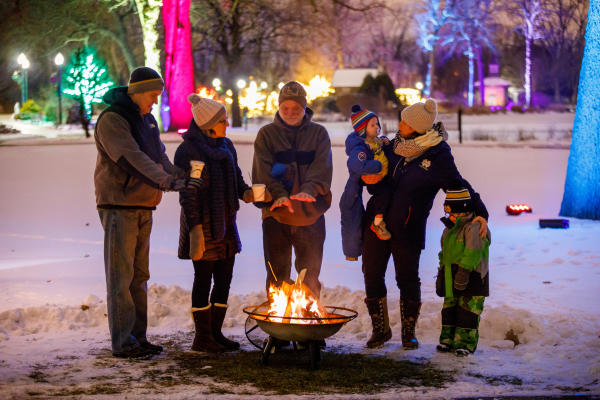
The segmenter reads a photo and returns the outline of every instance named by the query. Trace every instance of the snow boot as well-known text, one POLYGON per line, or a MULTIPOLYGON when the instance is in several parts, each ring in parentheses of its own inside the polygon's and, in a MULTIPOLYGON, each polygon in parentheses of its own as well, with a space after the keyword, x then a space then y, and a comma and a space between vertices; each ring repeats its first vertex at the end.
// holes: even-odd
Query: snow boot
POLYGON ((416 324, 419 316, 421 304, 420 302, 412 300, 401 299, 400 302, 401 319, 402 329, 402 344, 403 348, 408 350, 417 349, 419 344, 415 334, 416 324))
POLYGON ((228 307, 227 304, 213 303, 212 306, 211 324, 212 330, 212 335, 215 340, 219 344, 224 347, 225 351, 231 351, 240 349, 240 344, 227 338, 223 335, 221 331, 225 316, 228 307))
POLYGON ((197 308, 192 307, 192 315, 195 326, 195 335, 192 346, 191 351, 196 352, 203 352, 216 353, 221 352, 225 349, 217 342, 213 336, 211 328, 211 307, 210 303, 207 307, 197 308))
POLYGON ((391 339, 392 333, 389 323, 389 321, 386 297, 381 298, 365 298, 365 302, 372 321, 372 334, 365 345, 369 348, 373 348, 382 346, 387 341, 391 339))

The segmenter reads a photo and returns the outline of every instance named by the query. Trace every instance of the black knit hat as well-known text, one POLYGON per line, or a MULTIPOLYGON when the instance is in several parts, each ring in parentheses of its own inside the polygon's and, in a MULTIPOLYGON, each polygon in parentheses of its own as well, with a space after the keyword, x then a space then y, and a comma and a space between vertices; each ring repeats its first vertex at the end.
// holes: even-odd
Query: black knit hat
POLYGON ((153 69, 148 67, 137 67, 131 74, 128 87, 128 94, 139 93, 150 91, 158 90, 162 91, 164 88, 164 83, 159 73, 153 69))
POLYGON ((461 189, 451 190, 450 189, 446 191, 446 198, 444 204, 444 211, 448 213, 462 213, 469 212, 473 211, 473 206, 471 197, 469 191, 465 188, 459 188, 461 189))

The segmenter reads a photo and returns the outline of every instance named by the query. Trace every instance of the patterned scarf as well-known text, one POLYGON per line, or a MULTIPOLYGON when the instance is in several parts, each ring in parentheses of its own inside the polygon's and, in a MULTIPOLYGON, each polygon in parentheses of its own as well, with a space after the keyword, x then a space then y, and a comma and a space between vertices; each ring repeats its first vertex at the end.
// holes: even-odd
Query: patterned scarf
POLYGON ((239 201, 237 195, 237 183, 234 158, 225 141, 223 138, 211 138, 197 130, 193 135, 195 143, 208 158, 206 164, 210 178, 210 201, 211 231, 213 240, 223 240, 225 236, 226 226, 226 217, 234 214, 239 208, 239 201))
POLYGON ((430 148, 438 144, 444 139, 442 133, 432 127, 431 129, 427 130, 425 134, 418 136, 413 139, 405 139, 398 133, 395 138, 394 143, 394 153, 405 158, 407 162, 417 158, 430 148))

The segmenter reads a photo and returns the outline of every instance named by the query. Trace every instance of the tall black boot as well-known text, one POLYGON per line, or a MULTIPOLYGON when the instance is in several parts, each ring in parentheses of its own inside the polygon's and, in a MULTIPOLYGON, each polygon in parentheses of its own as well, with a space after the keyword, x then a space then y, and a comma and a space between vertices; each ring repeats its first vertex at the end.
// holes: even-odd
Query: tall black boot
POLYGON ((402 344, 404 349, 417 349, 419 344, 415 334, 416 325, 420 312, 421 303, 413 300, 401 299, 400 302, 401 319, 402 327, 402 344))
POLYGON ((226 351, 231 350, 237 350, 240 348, 240 344, 227 338, 223 335, 221 331, 227 309, 228 308, 226 304, 214 303, 212 306, 211 324, 212 330, 212 334, 214 338, 220 345, 224 347, 226 351))
POLYGON ((371 336, 366 343, 367 348, 372 348, 381 346, 392 337, 392 332, 389 323, 389 321, 386 296, 382 298, 365 298, 365 302, 367 306, 369 314, 371 318, 373 331, 371 336))
POLYGON ((192 315, 195 325, 195 335, 191 350, 198 352, 205 352, 214 353, 221 352, 225 349, 217 342, 213 336, 211 328, 211 307, 209 303, 209 306, 202 308, 196 308, 192 307, 192 315))

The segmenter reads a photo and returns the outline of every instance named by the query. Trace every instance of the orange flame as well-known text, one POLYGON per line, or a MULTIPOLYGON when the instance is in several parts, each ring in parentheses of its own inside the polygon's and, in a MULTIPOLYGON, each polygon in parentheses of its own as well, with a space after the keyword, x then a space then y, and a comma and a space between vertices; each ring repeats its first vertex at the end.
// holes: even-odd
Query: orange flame
POLYGON ((293 285, 285 282, 280 286, 270 285, 269 290, 269 307, 267 313, 271 321, 282 323, 313 324, 318 324, 323 322, 313 319, 302 319, 305 318, 326 318, 328 315, 324 308, 305 285, 297 282, 293 285), (300 319, 291 319, 286 317, 298 318, 300 319))

